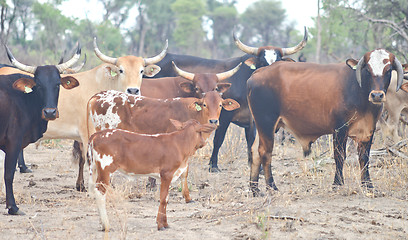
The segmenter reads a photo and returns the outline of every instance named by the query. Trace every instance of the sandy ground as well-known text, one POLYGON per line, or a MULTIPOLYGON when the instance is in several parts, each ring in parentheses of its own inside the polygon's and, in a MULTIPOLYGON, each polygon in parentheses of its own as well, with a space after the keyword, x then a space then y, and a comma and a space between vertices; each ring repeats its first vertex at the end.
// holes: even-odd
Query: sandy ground
MULTIPOLYGON (((313 147, 312 156, 305 159, 298 144, 287 141, 284 146, 277 144, 274 152, 273 171, 279 192, 266 192, 264 177, 260 178, 260 189, 265 195, 261 197, 253 197, 248 190, 249 170, 247 163, 243 131, 236 128, 228 132, 227 140, 221 151, 220 166, 223 172, 215 174, 207 171, 211 145, 199 151, 191 160, 189 180, 191 195, 195 202, 186 204, 179 191, 179 182, 172 186, 167 211, 170 228, 164 231, 157 231, 155 220, 159 203, 157 189, 146 188, 147 178, 129 179, 120 174, 115 175, 113 179, 114 190, 110 197, 108 212, 111 224, 111 230, 108 235, 102 233, 95 201, 86 194, 74 190, 77 168, 71 161, 71 141, 54 141, 38 148, 30 145, 26 151, 26 160, 32 167, 34 172, 30 174, 16 173, 14 183, 15 194, 18 206, 25 212, 26 216, 8 216, 5 207, 5 194, 0 192, 0 203, 3 207, 0 213, 0 239, 99 239, 103 238, 120 239, 320 239, 408 239, 408 161, 388 154, 372 157, 370 172, 376 189, 373 194, 361 188, 359 184, 359 168, 354 147, 350 147, 345 167, 345 186, 333 191, 332 184, 335 166, 328 138, 322 139, 313 147)), ((381 144, 375 144, 373 149, 381 147, 381 144)))

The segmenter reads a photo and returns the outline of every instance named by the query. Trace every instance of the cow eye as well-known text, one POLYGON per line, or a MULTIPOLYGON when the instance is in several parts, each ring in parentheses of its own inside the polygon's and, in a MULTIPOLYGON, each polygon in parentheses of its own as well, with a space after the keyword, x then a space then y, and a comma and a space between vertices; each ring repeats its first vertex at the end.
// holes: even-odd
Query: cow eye
POLYGON ((143 68, 140 72, 142 75, 144 72, 143 68))
POLYGON ((207 106, 204 102, 203 107, 207 107, 207 106))
POLYGON ((120 68, 119 73, 123 73, 123 70, 121 69, 120 68))

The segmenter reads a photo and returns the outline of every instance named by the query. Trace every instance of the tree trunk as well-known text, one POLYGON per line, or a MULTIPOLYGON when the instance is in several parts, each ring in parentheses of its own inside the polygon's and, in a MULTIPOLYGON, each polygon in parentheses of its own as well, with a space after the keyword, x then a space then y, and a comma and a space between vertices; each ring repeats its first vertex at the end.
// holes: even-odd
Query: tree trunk
POLYGON ((320 13, 320 0, 317 0, 318 5, 317 20, 317 36, 316 53, 316 63, 320 63, 320 59, 321 45, 321 34, 320 13))

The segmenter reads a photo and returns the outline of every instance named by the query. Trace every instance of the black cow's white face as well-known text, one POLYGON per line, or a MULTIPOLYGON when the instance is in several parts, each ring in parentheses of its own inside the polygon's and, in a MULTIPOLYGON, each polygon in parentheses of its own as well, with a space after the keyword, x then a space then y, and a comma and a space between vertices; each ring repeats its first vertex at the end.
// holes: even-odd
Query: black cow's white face
POLYGON ((277 50, 272 48, 273 49, 268 49, 266 48, 261 50, 258 56, 258 60, 256 64, 257 68, 268 66, 272 64, 277 61, 279 61, 283 58, 282 57, 281 53, 277 50))

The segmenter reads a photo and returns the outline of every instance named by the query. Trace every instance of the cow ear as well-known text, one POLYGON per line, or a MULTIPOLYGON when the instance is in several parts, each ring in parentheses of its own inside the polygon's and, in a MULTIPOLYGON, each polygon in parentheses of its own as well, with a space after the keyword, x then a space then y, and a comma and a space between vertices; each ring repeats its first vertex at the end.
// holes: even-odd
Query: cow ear
POLYGON ((244 63, 252 69, 255 70, 256 68, 256 61, 254 57, 247 59, 244 63))
POLYGON ((358 63, 358 61, 354 59, 348 59, 347 58, 346 63, 351 69, 355 70, 358 63))
POLYGON ((117 77, 119 73, 119 68, 117 66, 111 65, 109 63, 109 65, 105 67, 108 75, 109 76, 113 78, 117 77))
POLYGON ((194 86, 191 81, 185 81, 183 82, 182 82, 179 84, 182 90, 185 92, 190 94, 195 92, 194 86))
POLYGON ((281 61, 292 62, 296 62, 294 59, 287 57, 286 58, 282 58, 281 61))
POLYGON ((400 89, 401 89, 406 92, 408 93, 408 83, 403 83, 405 84, 402 84, 400 89))
POLYGON ((173 119, 169 119, 172 124, 174 125, 177 130, 179 130, 183 129, 183 123, 177 120, 173 119))
POLYGON ((150 77, 151 77, 155 76, 159 71, 160 73, 161 68, 159 66, 155 65, 149 65, 144 68, 144 75, 150 77))
POLYGON ((207 124, 209 123, 200 125, 200 130, 199 128, 198 132, 209 133, 210 133, 215 130, 218 126, 215 124, 207 124))
POLYGON ((71 76, 66 76, 61 78, 61 84, 65 89, 69 89, 68 90, 76 87, 80 85, 79 84, 78 80, 71 76))
POLYGON ((193 99, 193 100, 191 104, 189 104, 189 108, 195 111, 200 112, 202 109, 203 101, 202 99, 194 98, 193 99))
POLYGON ((230 83, 219 83, 216 85, 216 89, 215 90, 220 93, 224 93, 226 91, 230 88, 232 84, 230 83))
POLYGON ((402 64, 403 70, 404 72, 408 72, 408 63, 406 64, 402 64))
POLYGON ((240 104, 236 101, 232 99, 224 99, 222 102, 223 108, 228 111, 231 111, 239 108, 240 106, 240 104))
POLYGON ((25 78, 19 78, 21 79, 17 79, 13 84, 13 88, 17 90, 25 93, 29 93, 33 91, 32 89, 36 84, 34 80, 33 79, 25 78))

